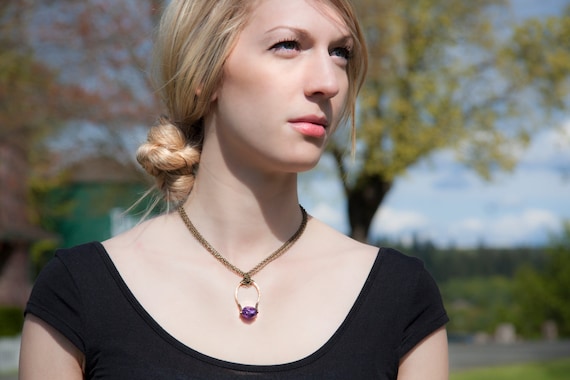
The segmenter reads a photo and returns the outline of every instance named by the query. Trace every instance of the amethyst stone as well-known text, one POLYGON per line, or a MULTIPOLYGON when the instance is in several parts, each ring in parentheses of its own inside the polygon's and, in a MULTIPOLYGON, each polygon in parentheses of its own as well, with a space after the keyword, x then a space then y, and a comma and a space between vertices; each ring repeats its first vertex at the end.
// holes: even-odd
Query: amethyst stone
POLYGON ((241 313, 240 313, 242 318, 246 320, 251 320, 255 318, 258 313, 258 311, 256 307, 248 306, 242 308, 241 313))

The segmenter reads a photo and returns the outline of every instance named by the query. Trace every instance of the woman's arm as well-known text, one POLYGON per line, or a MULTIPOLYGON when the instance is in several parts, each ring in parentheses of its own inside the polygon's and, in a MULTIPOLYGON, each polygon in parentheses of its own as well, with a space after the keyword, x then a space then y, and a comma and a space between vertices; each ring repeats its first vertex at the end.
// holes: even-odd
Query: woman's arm
POLYGON ((449 365, 447 335, 444 326, 431 334, 423 340, 404 356, 400 362, 399 371, 397 380, 415 380, 419 379, 430 380, 447 380, 449 377, 449 365))
POLYGON ((25 320, 22 335, 19 368, 19 380, 83 380, 83 366, 84 358, 83 353, 61 334, 52 327, 40 319, 28 313, 25 320))

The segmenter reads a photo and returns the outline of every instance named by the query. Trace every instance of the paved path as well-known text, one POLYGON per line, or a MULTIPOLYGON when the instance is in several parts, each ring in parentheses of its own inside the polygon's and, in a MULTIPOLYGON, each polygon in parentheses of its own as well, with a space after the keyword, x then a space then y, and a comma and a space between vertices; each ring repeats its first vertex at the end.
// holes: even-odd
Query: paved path
POLYGON ((565 341, 547 342, 532 342, 508 344, 450 344, 449 348, 450 354, 450 366, 452 371, 463 370, 463 369, 527 362, 532 362, 564 358, 570 358, 570 341, 566 340, 565 341))
MULTIPOLYGON (((509 364, 514 363, 532 362, 564 358, 570 358, 570 340, 566 341, 550 342, 537 342, 506 344, 483 344, 479 345, 471 344, 460 344, 454 343, 450 344, 450 366, 452 371, 465 370, 465 369, 509 364)), ((0 380, 17 380, 17 375, 0 375, 0 380)))

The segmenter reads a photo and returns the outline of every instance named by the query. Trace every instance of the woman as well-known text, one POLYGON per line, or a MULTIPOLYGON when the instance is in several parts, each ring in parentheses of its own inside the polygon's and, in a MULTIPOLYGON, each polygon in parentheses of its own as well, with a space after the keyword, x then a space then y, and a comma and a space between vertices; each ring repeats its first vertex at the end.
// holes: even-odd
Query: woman
POLYGON ((166 10, 159 28, 156 57, 162 91, 169 115, 150 131, 148 140, 136 154, 143 167, 155 177, 173 211, 147 221, 101 244, 92 243, 59 252, 39 277, 27 308, 22 341, 20 379, 25 379, 342 379, 447 379, 446 316, 436 286, 419 262, 390 249, 380 249, 352 240, 306 214, 297 201, 297 173, 314 167, 338 124, 353 115, 356 98, 366 70, 366 53, 362 35, 348 0, 217 0, 173 0, 166 10))

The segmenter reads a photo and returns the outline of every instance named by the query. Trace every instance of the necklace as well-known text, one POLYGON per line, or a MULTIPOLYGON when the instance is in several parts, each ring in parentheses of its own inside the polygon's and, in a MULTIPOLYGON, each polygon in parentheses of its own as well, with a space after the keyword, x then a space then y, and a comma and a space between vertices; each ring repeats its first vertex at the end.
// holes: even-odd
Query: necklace
POLYGON ((267 265, 285 253, 300 237, 304 231, 306 226, 308 217, 307 213, 303 207, 299 205, 302 213, 302 222, 297 230, 285 243, 250 270, 246 272, 232 264, 215 249, 211 245, 197 230, 190 220, 183 207, 179 206, 178 211, 185 225, 196 240, 213 256, 227 268, 238 275, 242 277, 242 279, 237 286, 234 293, 234 298, 239 310, 239 314, 242 319, 246 321, 253 321, 256 317, 259 311, 258 307, 261 295, 261 292, 259 287, 251 277, 259 272, 267 265), (239 290, 244 287, 246 288, 253 287, 257 293, 257 300, 255 306, 248 306, 242 307, 239 301, 239 290))

